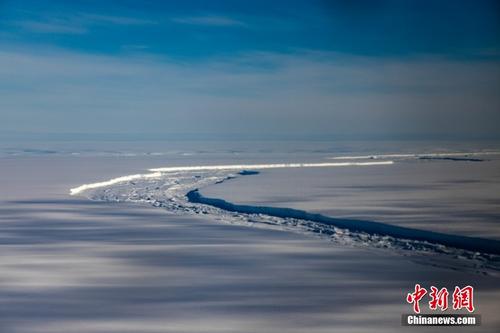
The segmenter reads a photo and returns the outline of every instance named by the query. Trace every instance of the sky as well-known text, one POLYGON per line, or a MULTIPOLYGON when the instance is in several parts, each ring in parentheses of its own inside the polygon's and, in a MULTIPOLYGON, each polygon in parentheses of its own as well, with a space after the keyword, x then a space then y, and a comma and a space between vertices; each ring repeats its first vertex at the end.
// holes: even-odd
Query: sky
POLYGON ((79 138, 192 139, 408 139, 500 139, 500 1, 408 1, 278 1, 22 1, 0 1, 0 138, 11 140, 30 137, 73 139, 79 138))

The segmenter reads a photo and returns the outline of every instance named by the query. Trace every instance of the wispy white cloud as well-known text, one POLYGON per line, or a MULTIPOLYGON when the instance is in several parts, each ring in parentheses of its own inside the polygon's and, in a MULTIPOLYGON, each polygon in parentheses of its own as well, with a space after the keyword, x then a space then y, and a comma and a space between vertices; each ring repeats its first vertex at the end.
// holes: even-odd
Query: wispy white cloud
POLYGON ((136 52, 140 51, 144 51, 148 49, 149 49, 149 47, 148 45, 134 44, 126 44, 121 46, 121 49, 125 51, 136 51, 136 52))
POLYGON ((87 32, 87 28, 79 24, 70 23, 62 21, 50 21, 46 22, 36 21, 21 21, 14 24, 18 26, 25 30, 37 33, 62 34, 83 34, 87 32))
POLYGON ((102 15, 86 13, 80 13, 76 14, 59 16, 48 16, 41 15, 35 19, 11 22, 11 24, 18 26, 27 31, 38 33, 65 34, 86 34, 91 27, 99 25, 125 25, 129 26, 150 25, 158 23, 156 21, 132 17, 102 15))
POLYGON ((118 25, 146 25, 157 24, 157 22, 152 20, 132 17, 101 15, 84 13, 79 15, 81 19, 90 23, 106 23, 118 25))
POLYGON ((181 17, 173 18, 172 21, 176 23, 193 25, 214 26, 222 26, 220 27, 229 26, 235 26, 244 27, 248 25, 245 22, 228 17, 220 16, 207 15, 205 16, 199 16, 181 17))

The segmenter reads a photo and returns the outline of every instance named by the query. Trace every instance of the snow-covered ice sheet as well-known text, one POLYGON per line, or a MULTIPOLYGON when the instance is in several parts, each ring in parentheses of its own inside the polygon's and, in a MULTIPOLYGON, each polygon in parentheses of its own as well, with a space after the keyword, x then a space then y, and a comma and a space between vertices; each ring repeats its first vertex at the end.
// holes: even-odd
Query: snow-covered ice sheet
POLYGON ((418 255, 433 256, 427 262, 439 261, 439 265, 462 269, 470 269, 485 273, 496 274, 499 270, 499 241, 442 234, 428 231, 397 227, 370 221, 345 220, 311 214, 293 212, 285 207, 279 213, 272 213, 261 207, 237 207, 225 201, 203 197, 197 190, 246 174, 244 170, 276 169, 283 168, 372 167, 387 167, 393 164, 392 160, 363 162, 355 161, 335 163, 285 163, 263 164, 211 165, 165 167, 150 169, 150 173, 124 176, 105 181, 82 185, 71 190, 71 195, 84 194, 94 200, 136 202, 149 203, 156 207, 161 207, 174 214, 201 214, 211 216, 214 220, 235 224, 277 229, 308 234, 352 246, 372 247, 388 249, 407 255, 418 255))

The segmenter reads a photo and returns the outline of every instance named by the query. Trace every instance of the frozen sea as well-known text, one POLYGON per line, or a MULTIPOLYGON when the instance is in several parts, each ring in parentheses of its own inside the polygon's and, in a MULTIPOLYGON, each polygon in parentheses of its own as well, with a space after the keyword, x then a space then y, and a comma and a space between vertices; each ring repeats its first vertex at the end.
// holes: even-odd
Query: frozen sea
POLYGON ((237 206, 287 208, 347 221, 369 221, 386 225, 490 241, 493 247, 500 238, 500 147, 497 143, 423 142, 209 142, 123 142, 33 143, 3 144, 0 151, 0 284, 1 332, 119 332, 401 332, 401 314, 412 311, 404 296, 415 284, 448 286, 471 284, 476 288, 476 307, 483 324, 474 331, 496 332, 500 326, 496 313, 500 301, 498 261, 494 254, 377 234, 293 218, 230 211, 214 206, 190 202, 185 195, 194 189, 205 198, 219 199, 237 206))

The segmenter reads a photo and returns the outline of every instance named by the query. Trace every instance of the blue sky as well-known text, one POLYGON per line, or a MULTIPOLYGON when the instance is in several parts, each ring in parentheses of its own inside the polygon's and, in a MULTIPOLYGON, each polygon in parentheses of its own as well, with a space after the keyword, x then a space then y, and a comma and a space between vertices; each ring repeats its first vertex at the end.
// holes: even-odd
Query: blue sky
POLYGON ((215 137, 263 137, 430 138, 486 138, 499 136, 500 110, 500 1, 380 1, 367 1, 1 1, 0 7, 0 131, 7 133, 69 134, 73 133, 148 136, 203 135, 215 137))

